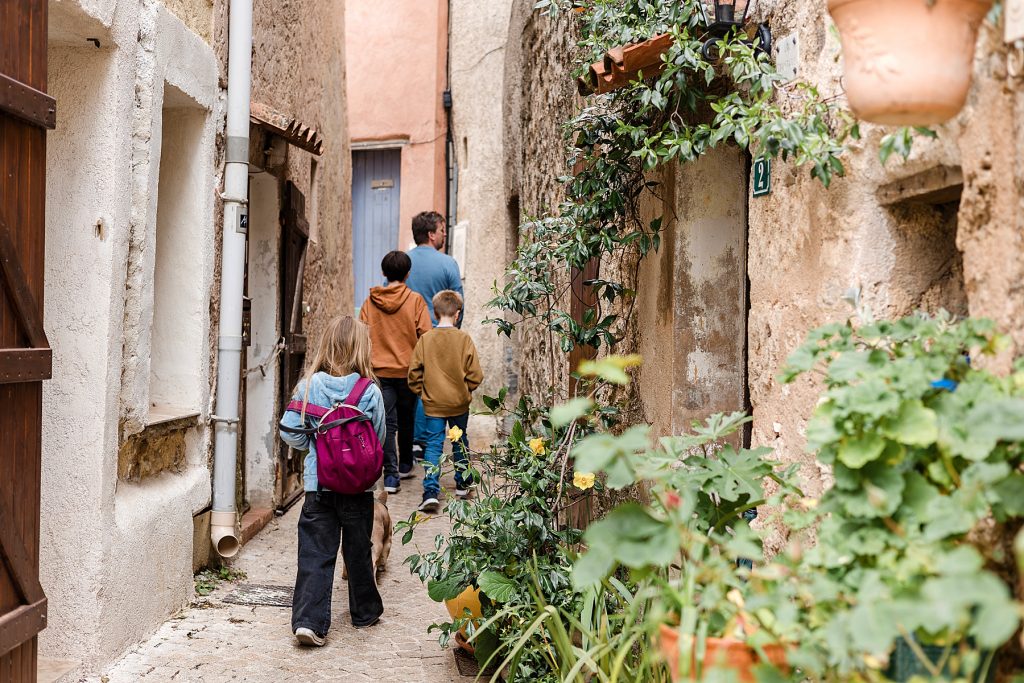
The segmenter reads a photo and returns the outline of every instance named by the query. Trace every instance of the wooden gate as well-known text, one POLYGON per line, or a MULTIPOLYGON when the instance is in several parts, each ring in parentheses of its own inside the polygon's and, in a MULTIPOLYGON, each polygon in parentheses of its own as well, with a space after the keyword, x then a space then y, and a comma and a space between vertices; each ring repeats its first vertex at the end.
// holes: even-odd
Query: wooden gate
POLYGON ((37 634, 46 626, 46 598, 39 582, 39 514, 42 401, 42 381, 51 377, 51 353, 43 329, 46 131, 55 125, 55 101, 45 94, 47 79, 47 0, 0 0, 0 174, 0 325, 0 563, 0 681, 18 683, 36 681, 37 634))
MULTIPOLYGON (((303 311, 302 300, 303 296, 302 287, 309 231, 308 221, 305 216, 305 197, 292 182, 287 181, 282 205, 281 288, 281 306, 282 336, 285 341, 285 348, 281 356, 282 369, 281 406, 290 399, 291 393, 300 377, 305 359, 306 339, 302 324, 303 311)), ((277 471, 278 487, 278 500, 282 507, 286 507, 294 497, 303 491, 303 463, 301 455, 282 443, 277 471)))

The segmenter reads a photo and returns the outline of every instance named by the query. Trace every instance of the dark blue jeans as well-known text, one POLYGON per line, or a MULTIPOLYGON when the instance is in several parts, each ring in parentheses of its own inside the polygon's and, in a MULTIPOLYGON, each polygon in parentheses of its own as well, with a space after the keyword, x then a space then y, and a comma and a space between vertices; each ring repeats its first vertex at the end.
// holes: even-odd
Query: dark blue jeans
POLYGON ((468 436, 468 412, 461 415, 449 417, 439 417, 425 416, 425 428, 426 446, 424 452, 424 462, 425 473, 423 483, 424 492, 436 495, 440 492, 439 475, 439 465, 446 436, 446 427, 458 426, 464 434, 458 443, 453 443, 453 458, 455 465, 455 476, 456 486, 461 488, 464 483, 464 473, 469 464, 468 451, 469 447, 468 436))
POLYGON ((407 471, 413 467, 412 445, 417 397, 410 389, 406 378, 379 378, 380 385, 385 405, 386 419, 386 439, 383 445, 384 457, 384 476, 398 476, 400 468, 407 471))
POLYGON ((383 612, 383 605, 375 580, 371 556, 371 539, 374 511, 373 494, 369 492, 355 495, 345 495, 327 491, 306 493, 298 525, 298 566, 292 608, 292 632, 301 627, 309 628, 323 637, 330 629, 332 590, 339 545, 348 571, 349 612, 355 626, 366 626, 375 622, 383 612))

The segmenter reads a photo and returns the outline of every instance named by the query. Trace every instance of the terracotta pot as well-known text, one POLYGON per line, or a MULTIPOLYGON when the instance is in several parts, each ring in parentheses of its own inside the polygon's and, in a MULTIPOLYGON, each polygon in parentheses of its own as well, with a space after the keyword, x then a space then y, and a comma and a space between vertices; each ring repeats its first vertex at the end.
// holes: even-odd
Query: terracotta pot
MULTIPOLYGON (((701 667, 704 672, 712 666, 733 670, 741 683, 755 683, 754 667, 761 661, 756 651, 741 641, 733 639, 708 637, 705 641, 705 657, 701 667)), ((662 624, 660 628, 659 646, 662 654, 669 666, 673 681, 683 681, 679 669, 679 634, 675 628, 662 624)), ((781 668, 786 668, 786 653, 784 647, 774 643, 763 648, 770 663, 781 668)), ((691 655, 690 680, 697 680, 697 668, 696 651, 691 655)))
MULTIPOLYGON (((445 601, 446 607, 452 619, 463 617, 467 608, 474 619, 481 619, 483 615, 479 589, 470 586, 455 598, 445 601)), ((473 647, 468 641, 468 635, 464 625, 455 637, 456 645, 471 654, 475 651, 473 647)))
POLYGON ((860 119, 878 123, 896 125, 931 125, 944 122, 956 115, 964 106, 970 86, 978 28, 992 4, 992 0, 848 0, 828 0, 828 8, 841 34, 845 64, 845 88, 851 108, 860 119))

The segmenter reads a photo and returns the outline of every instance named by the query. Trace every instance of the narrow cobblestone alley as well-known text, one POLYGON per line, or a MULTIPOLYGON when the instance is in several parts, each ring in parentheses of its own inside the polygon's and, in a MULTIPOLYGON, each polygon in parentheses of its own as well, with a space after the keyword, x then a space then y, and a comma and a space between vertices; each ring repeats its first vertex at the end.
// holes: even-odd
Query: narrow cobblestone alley
MULTIPOLYGON (((419 528, 415 542, 405 547, 396 535, 387 570, 379 581, 386 612, 378 625, 364 630, 353 629, 348 615, 347 588, 339 567, 335 577, 331 630, 323 649, 301 648, 290 633, 290 608, 228 604, 223 600, 244 583, 291 587, 295 577, 296 527, 301 505, 295 504, 287 514, 272 521, 264 531, 244 547, 232 566, 248 575, 238 583, 223 582, 206 598, 197 597, 189 607, 162 625, 149 640, 137 646, 99 678, 84 679, 92 683, 128 683, 134 681, 216 683, 222 681, 344 681, 350 683, 386 680, 392 683, 445 683, 460 680, 451 651, 439 649, 435 635, 426 633, 427 626, 447 616, 444 606, 430 601, 425 588, 402 562, 407 555, 431 546, 435 534, 445 529, 446 517, 434 517, 419 528)), ((407 518, 420 499, 420 478, 405 481, 401 492, 390 497, 389 508, 394 522, 407 518)))

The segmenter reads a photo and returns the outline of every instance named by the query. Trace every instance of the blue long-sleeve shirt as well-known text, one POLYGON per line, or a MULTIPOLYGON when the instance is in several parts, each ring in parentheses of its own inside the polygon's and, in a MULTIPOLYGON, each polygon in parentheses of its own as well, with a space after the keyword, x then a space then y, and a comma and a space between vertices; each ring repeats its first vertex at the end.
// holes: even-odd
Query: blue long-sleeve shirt
MULTIPOLYGON (((356 372, 339 378, 323 372, 317 372, 312 376, 308 402, 324 408, 329 408, 347 398, 360 377, 356 372)), ((315 440, 311 435, 291 434, 280 430, 280 435, 283 441, 296 450, 306 451, 303 474, 305 491, 318 491, 317 464, 315 440)), ((381 391, 376 383, 372 383, 364 392, 357 407, 371 418, 371 422, 381 443, 384 444, 386 432, 384 403, 381 391)), ((302 427, 299 413, 292 411, 285 411, 279 425, 291 428, 302 427)), ((305 394, 305 380, 299 382, 293 400, 302 401, 305 394)))
POLYGON ((421 295, 426 301, 432 323, 436 328, 438 321, 434 313, 432 299, 439 291, 452 290, 458 293, 464 299, 463 285, 457 262, 453 258, 426 244, 410 250, 408 254, 412 262, 412 268, 405 284, 411 289, 421 295))

